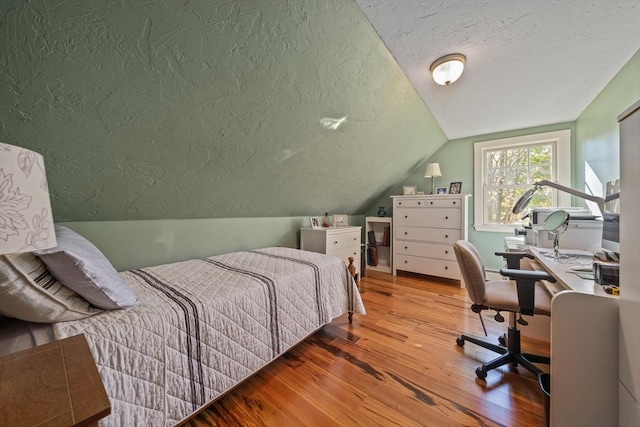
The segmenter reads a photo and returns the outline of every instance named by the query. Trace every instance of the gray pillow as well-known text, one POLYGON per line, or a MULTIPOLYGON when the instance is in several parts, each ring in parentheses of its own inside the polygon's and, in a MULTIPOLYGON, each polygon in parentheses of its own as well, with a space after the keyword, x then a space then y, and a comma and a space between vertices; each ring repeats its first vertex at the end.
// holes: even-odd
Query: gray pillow
POLYGON ((137 302, 137 297, 130 287, 120 276, 100 250, 85 238, 66 227, 55 226, 57 242, 57 247, 33 252, 42 259, 53 276, 60 282, 76 292, 96 307, 107 309, 116 309, 123 308, 133 305, 137 302))
POLYGON ((75 292, 59 283, 47 270, 42 261, 31 253, 22 253, 0 256, 0 314, 6 316, 32 322, 47 323, 84 319, 101 311, 93 307, 75 292))

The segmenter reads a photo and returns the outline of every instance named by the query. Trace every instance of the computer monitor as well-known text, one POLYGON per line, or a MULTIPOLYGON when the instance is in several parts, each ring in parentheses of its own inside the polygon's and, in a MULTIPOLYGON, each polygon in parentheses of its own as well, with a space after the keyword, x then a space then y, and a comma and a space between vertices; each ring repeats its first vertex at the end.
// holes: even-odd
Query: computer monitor
MULTIPOLYGON (((602 248, 613 251, 619 256, 620 248, 620 209, 619 198, 605 203, 605 211, 603 214, 603 225, 602 248)), ((611 181, 606 184, 605 196, 607 196, 620 192, 620 179, 611 181)))
POLYGON ((605 211, 604 215, 603 230, 602 242, 601 244, 603 249, 607 249, 619 254, 620 250, 620 235, 619 231, 620 221, 619 219, 620 215, 619 213, 606 213, 605 211))

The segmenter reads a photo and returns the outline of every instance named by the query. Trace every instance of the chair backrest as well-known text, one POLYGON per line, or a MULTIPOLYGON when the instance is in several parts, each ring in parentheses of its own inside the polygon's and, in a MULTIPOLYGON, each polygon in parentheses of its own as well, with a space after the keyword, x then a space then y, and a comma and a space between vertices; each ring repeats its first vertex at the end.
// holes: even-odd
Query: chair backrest
POLYGON ((477 250, 470 242, 463 240, 458 240, 454 245, 454 250, 461 274, 464 281, 470 298, 474 304, 482 304, 485 298, 485 290, 486 274, 484 265, 480 256, 477 250))

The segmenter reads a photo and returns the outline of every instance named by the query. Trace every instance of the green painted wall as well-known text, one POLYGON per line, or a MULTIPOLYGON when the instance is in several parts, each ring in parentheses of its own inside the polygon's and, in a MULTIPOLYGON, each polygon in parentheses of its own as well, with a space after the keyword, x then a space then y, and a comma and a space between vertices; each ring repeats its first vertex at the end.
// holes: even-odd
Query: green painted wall
MULTIPOLYGON (((236 251, 276 246, 299 248, 299 227, 309 227, 308 217, 282 217, 278 218, 246 218, 132 221, 94 221, 61 223, 83 235, 98 247, 119 271, 236 251)), ((363 217, 349 216, 349 225, 362 225, 363 217)))
POLYGON ((214 218, 317 216, 325 211, 359 215, 392 183, 401 180, 417 159, 423 161, 447 139, 354 0, 220 0, 183 2, 155 0, 104 1, 100 0, 39 1, 3 0, 0 4, 0 141, 33 149, 45 155, 55 221, 105 221, 214 218), (326 129, 320 122, 321 118, 347 118, 337 130, 326 129))
POLYGON ((585 164, 589 166, 603 183, 620 178, 619 157, 619 128, 617 120, 618 115, 640 99, 640 49, 597 96, 576 121, 577 132, 576 145, 576 155, 574 164, 575 188, 585 189, 585 164))

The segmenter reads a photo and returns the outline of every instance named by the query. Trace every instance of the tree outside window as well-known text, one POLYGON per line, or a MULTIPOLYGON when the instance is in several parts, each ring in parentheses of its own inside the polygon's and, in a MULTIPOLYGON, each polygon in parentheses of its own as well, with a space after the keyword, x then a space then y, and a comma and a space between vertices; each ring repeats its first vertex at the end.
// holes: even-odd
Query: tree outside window
MULTIPOLYGON (((496 224, 505 225, 519 223, 519 215, 514 215, 511 210, 518 198, 531 187, 533 182, 545 179, 553 180, 553 143, 545 143, 528 146, 521 146, 512 148, 488 150, 484 152, 485 176, 484 194, 485 206, 484 216, 485 224, 496 224)), ((544 191, 537 192, 530 204, 531 207, 547 207, 552 206, 553 196, 551 188, 545 188, 544 191)))

